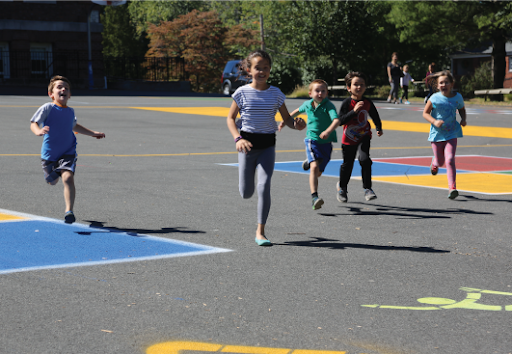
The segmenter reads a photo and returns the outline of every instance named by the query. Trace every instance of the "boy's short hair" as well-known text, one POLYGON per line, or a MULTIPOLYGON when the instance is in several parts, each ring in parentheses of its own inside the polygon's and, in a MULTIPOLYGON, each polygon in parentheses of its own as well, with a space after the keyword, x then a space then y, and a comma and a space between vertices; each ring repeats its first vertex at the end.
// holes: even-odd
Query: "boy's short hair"
POLYGON ((70 80, 63 76, 57 75, 56 75, 51 78, 48 88, 48 92, 52 92, 53 89, 56 81, 62 81, 66 82, 69 86, 70 90, 71 89, 71 85, 70 80))
POLYGON ((311 91, 313 87, 313 85, 317 84, 321 84, 325 86, 326 90, 328 90, 328 86, 327 82, 321 79, 314 79, 309 85, 309 91, 311 91))
POLYGON ((345 78, 345 82, 346 86, 350 88, 352 79, 356 77, 362 78, 365 82, 366 85, 367 81, 366 75, 361 72, 349 72, 346 76, 345 78))
POLYGON ((407 64, 403 66, 403 69, 408 68, 409 68, 409 64, 408 66, 407 64))

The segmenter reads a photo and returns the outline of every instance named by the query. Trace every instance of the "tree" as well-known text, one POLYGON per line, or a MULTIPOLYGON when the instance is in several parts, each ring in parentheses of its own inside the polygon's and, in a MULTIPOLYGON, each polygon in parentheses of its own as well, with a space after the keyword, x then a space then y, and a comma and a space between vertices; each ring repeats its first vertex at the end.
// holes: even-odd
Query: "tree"
POLYGON ((502 88, 506 70, 506 54, 505 45, 510 37, 512 26, 512 3, 503 1, 451 1, 435 2, 431 1, 417 2, 402 1, 393 3, 391 11, 388 16, 388 20, 395 25, 400 34, 400 41, 405 42, 415 42, 426 48, 438 46, 450 51, 460 50, 467 46, 487 41, 492 43, 493 49, 492 54, 493 88, 502 88))
POLYGON ((332 1, 295 1, 290 3, 287 9, 289 19, 281 24, 286 31, 286 39, 290 46, 292 52, 297 54, 304 60, 314 60, 322 55, 330 59, 332 68, 332 80, 327 80, 337 85, 338 71, 341 67, 346 70, 363 70, 368 68, 367 62, 375 55, 374 48, 379 32, 379 20, 374 10, 379 7, 373 2, 332 1))
POLYGON ((188 14, 190 12, 195 9, 200 10, 206 6, 204 2, 200 1, 196 1, 184 0, 180 1, 172 0, 155 0, 151 1, 137 0, 129 1, 128 8, 131 20, 135 25, 138 37, 147 35, 147 30, 150 24, 158 25, 161 21, 171 21, 182 15, 188 14))
POLYGON ((100 18, 103 25, 102 39, 103 55, 109 57, 113 57, 134 56, 143 55, 145 51, 144 44, 136 39, 136 31, 135 27, 131 21, 127 5, 122 5, 120 6, 107 6, 100 18))
POLYGON ((203 12, 194 10, 187 14, 180 16, 172 21, 163 21, 158 25, 151 24, 148 29, 150 40, 149 49, 146 55, 159 57, 166 56, 177 56, 185 58, 185 70, 198 91, 208 91, 217 86, 224 66, 231 54, 231 48, 238 46, 250 47, 257 45, 258 41, 254 39, 257 35, 254 31, 245 29, 240 26, 235 26, 228 28, 224 26, 215 11, 203 12))

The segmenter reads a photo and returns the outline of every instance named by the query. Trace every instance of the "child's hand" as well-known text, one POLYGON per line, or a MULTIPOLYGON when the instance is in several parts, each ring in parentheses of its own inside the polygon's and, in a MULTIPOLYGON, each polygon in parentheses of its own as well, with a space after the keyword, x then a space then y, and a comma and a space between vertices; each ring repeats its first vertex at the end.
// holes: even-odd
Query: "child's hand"
POLYGON ((364 104, 364 102, 363 101, 359 101, 354 107, 354 111, 357 113, 361 110, 364 104))
POLYGON ((294 125, 295 129, 300 130, 304 130, 302 129, 306 128, 306 124, 304 120, 301 118, 299 118, 295 120, 294 125))
POLYGON ((45 126, 41 129, 40 130, 38 134, 35 135, 39 136, 42 136, 48 133, 50 129, 50 127, 49 126, 45 126))
POLYGON ((253 145, 247 140, 243 139, 241 139, 237 142, 236 143, 236 149, 237 151, 246 153, 250 151, 253 145))
POLYGON ((105 134, 101 132, 94 132, 92 136, 91 134, 92 137, 99 139, 105 138, 105 134))
POLYGON ((383 131, 381 130, 379 131, 377 131, 377 136, 379 137, 383 135, 383 131))
POLYGON ((328 139, 329 136, 331 132, 326 130, 322 132, 319 136, 320 138, 325 140, 328 139))
POLYGON ((461 126, 464 127, 467 125, 466 119, 462 119, 460 123, 461 126))
POLYGON ((442 120, 438 120, 440 119, 436 120, 433 124, 435 127, 439 128, 443 125, 444 121, 442 120))
POLYGON ((278 128, 279 133, 285 126, 286 125, 283 120, 279 125, 278 128))

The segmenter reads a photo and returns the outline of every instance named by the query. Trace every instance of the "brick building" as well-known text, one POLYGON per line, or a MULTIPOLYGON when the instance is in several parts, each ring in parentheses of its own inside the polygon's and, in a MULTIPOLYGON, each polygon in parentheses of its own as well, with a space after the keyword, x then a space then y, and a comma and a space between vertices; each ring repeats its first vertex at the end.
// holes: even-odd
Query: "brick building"
POLYGON ((67 76, 72 81, 73 87, 83 88, 88 87, 88 17, 90 13, 90 34, 93 74, 95 87, 102 87, 104 83, 104 71, 102 59, 101 32, 103 27, 99 22, 99 14, 100 6, 90 1, 42 1, 0 0, 0 84, 17 85, 40 85, 47 82, 50 77, 57 74, 67 76))

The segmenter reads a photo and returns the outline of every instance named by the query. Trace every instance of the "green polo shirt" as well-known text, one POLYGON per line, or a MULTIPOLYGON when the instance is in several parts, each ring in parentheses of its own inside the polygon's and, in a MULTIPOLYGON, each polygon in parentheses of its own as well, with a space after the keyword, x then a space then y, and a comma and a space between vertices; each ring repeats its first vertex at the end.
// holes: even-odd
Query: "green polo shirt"
POLYGON ((306 138, 316 141, 321 144, 328 143, 337 142, 337 135, 335 129, 326 140, 320 138, 319 135, 331 125, 333 120, 338 118, 335 105, 326 97, 315 109, 313 106, 314 99, 304 102, 299 108, 299 113, 306 113, 308 118, 307 123, 307 129, 306 138))

